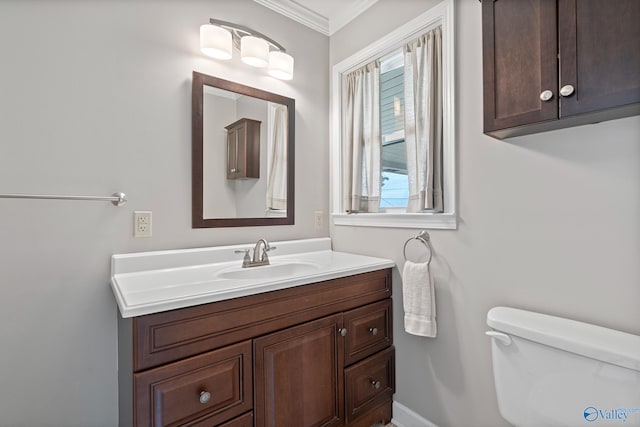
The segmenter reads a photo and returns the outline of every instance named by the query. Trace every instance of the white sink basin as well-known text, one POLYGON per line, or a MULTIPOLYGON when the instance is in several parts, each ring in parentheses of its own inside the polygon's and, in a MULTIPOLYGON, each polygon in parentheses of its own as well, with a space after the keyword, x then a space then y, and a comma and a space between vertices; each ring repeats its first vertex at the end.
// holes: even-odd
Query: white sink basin
POLYGON ((111 286, 123 318, 133 317, 283 289, 391 267, 396 265, 390 260, 340 252, 332 251, 329 237, 296 241, 273 242, 278 249, 269 257, 272 265, 242 268, 242 257, 237 256, 236 251, 249 249, 251 244, 204 248, 112 255, 111 286))
POLYGON ((241 267, 236 267, 229 269, 222 270, 218 272, 217 277, 225 279, 236 279, 240 280, 259 279, 263 279, 270 280, 276 278, 290 276, 301 276, 315 273, 321 269, 320 265, 314 263, 297 261, 283 263, 273 263, 269 265, 243 268, 241 267))

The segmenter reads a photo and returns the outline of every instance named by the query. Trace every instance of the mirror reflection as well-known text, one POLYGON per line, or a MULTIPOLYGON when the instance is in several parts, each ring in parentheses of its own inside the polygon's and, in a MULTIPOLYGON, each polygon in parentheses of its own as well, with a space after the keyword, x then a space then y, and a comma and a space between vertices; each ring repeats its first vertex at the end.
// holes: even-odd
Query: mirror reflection
POLYGON ((293 160, 293 131, 294 103, 292 99, 235 83, 194 72, 193 95, 193 130, 194 134, 193 149, 193 227, 206 227, 293 224, 293 160))

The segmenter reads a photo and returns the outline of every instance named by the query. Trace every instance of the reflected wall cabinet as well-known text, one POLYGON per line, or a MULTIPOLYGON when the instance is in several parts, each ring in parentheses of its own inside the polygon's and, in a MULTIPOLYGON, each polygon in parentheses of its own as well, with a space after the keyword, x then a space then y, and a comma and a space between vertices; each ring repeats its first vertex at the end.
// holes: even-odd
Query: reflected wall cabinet
POLYGON ((640 114, 640 6, 640 0, 482 0, 484 117, 484 133, 500 139, 597 122, 640 114))
POLYGON ((259 178, 260 174, 260 129, 261 121, 243 118, 225 127, 227 130, 227 179, 236 179, 259 178))
POLYGON ((380 423, 385 424, 391 420, 392 398, 395 388, 395 354, 392 337, 391 269, 384 269, 271 292, 119 320, 119 374, 120 426, 153 427, 201 426, 242 427, 338 426, 367 427, 380 423))

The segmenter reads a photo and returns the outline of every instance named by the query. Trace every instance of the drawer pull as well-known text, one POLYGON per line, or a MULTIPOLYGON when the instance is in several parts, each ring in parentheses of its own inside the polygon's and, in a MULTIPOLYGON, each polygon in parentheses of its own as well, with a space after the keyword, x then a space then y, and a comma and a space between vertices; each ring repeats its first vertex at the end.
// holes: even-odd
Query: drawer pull
POLYGON ((369 327, 369 331, 373 336, 377 335, 378 331, 378 329, 374 327, 370 328, 369 327))
POLYGON ((381 385, 381 381, 371 380, 371 384, 372 388, 379 389, 380 389, 381 385))
POLYGON ((345 328, 340 328, 338 331, 342 337, 346 336, 347 332, 347 329, 345 328))
POLYGON ((211 397, 211 393, 208 392, 203 390, 200 393, 199 399, 200 403, 204 404, 208 402, 209 401, 211 397))

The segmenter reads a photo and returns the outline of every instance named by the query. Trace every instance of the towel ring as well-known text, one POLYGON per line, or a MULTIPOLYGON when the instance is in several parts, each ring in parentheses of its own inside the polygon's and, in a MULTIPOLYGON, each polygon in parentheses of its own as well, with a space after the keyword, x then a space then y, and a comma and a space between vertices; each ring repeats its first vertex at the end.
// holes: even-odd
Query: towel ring
POLYGON ((433 254, 433 250, 430 243, 430 237, 427 231, 423 230, 415 236, 407 240, 404 244, 403 253, 405 260, 408 260, 406 253, 406 249, 409 242, 413 240, 417 240, 424 244, 427 248, 429 252, 428 258, 426 261, 427 264, 430 264, 433 254))

